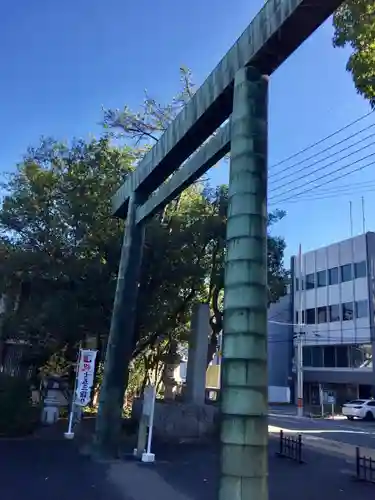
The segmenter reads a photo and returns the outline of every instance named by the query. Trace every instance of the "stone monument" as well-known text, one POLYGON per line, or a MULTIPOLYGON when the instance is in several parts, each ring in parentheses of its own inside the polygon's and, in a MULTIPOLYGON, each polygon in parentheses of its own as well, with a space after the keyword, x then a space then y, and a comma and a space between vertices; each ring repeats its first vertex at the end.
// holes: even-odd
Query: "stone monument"
POLYGON ((187 369, 185 397, 187 402, 202 405, 205 403, 206 382, 208 342, 210 331, 210 323, 209 325, 210 314, 209 305, 204 303, 194 305, 191 323, 191 332, 189 342, 187 369))

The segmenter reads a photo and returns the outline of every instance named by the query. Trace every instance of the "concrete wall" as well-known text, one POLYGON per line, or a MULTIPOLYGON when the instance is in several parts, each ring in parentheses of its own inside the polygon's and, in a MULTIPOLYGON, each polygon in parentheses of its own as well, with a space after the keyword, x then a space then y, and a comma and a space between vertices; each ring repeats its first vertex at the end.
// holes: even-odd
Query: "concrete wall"
POLYGON ((341 368, 331 369, 304 368, 304 382, 323 383, 351 384, 370 385, 374 385, 374 378, 372 370, 360 369, 339 369, 341 368))
POLYGON ((268 382, 269 386, 286 387, 290 386, 290 378, 292 374, 291 370, 292 364, 293 342, 292 311, 291 295, 289 294, 280 299, 280 301, 271 305, 268 311, 268 382))
POLYGON ((370 332, 372 348, 373 359, 372 368, 373 368, 371 380, 371 384, 375 386, 375 365, 374 361, 375 343, 374 319, 375 315, 375 250, 375 233, 369 232, 366 236, 367 251, 368 273, 368 292, 370 300, 369 301, 370 332))

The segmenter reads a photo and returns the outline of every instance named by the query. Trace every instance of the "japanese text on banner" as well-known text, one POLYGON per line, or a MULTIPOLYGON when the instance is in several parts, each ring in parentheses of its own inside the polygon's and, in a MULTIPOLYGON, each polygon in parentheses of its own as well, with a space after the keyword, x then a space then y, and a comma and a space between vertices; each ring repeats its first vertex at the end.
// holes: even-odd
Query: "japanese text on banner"
POLYGON ((95 362, 97 351, 95 350, 82 349, 80 352, 77 377, 77 385, 75 399, 75 404, 81 406, 86 406, 90 402, 91 390, 93 383, 94 379, 95 367, 95 362))

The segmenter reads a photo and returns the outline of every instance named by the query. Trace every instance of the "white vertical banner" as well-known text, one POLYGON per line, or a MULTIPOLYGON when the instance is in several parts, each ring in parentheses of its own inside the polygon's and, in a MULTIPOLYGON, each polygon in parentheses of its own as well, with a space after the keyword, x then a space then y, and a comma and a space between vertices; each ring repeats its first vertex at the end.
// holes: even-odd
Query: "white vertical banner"
POLYGON ((77 374, 77 379, 76 390, 74 400, 74 404, 84 407, 90 402, 91 390, 94 381, 95 367, 95 363, 97 352, 96 350, 85 349, 81 349, 79 359, 77 374))
POLYGON ((147 447, 141 458, 142 462, 151 463, 155 462, 155 455, 151 451, 153 430, 154 412, 155 404, 156 390, 155 386, 150 385, 145 387, 144 393, 143 406, 142 411, 143 415, 147 418, 148 434, 147 439, 147 447))

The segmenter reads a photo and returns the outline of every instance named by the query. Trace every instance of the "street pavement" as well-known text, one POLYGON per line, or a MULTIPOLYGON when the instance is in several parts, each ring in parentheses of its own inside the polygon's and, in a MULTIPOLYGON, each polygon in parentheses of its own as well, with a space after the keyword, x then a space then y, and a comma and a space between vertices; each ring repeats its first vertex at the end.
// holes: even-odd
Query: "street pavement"
MULTIPOLYGON (((192 444, 169 445, 156 443, 153 450, 157 456, 155 464, 142 464, 126 457, 122 460, 105 463, 97 463, 79 454, 76 443, 59 439, 27 439, 23 440, 0 440, 0 500, 50 500, 79 500, 83 498, 93 500, 148 500, 152 498, 167 500, 217 500, 217 492, 219 465, 219 450, 217 445, 211 444, 200 445, 192 444)), ((342 500, 351 500, 355 497, 359 497, 363 500, 373 500, 375 496, 375 485, 360 483, 353 480, 354 464, 343 457, 331 456, 308 448, 304 450, 304 459, 306 463, 301 465, 276 456, 277 441, 271 439, 269 453, 269 476, 270 500, 300 500, 301 496, 306 500, 318 500, 338 497, 342 500)))
POLYGON ((0 440, 0 500, 7 500, 99 500, 131 500, 124 491, 118 488, 108 480, 108 473, 109 465, 93 463, 89 458, 80 455, 73 442, 60 440, 24 439, 26 440, 0 440))
MULTIPOLYGON (((306 463, 301 465, 276 456, 277 446, 271 443, 269 457, 269 500, 320 500, 324 498, 338 498, 342 500, 352 500, 357 497, 363 500, 373 500, 375 495, 375 485, 360 483, 353 479, 354 471, 353 464, 343 459, 326 455, 310 450, 305 450, 304 457, 306 463)), ((184 445, 177 448, 172 446, 156 449, 157 457, 156 463, 152 470, 156 472, 174 488, 178 494, 183 494, 184 500, 217 500, 218 468, 218 451, 215 447, 184 445)), ((173 500, 166 497, 160 497, 166 500, 173 500)), ((146 466, 137 465, 141 468, 146 466)))
POLYGON ((339 442, 370 449, 375 449, 375 422, 368 422, 359 420, 351 421, 344 419, 313 419, 306 417, 297 417, 292 410, 280 410, 270 409, 269 416, 269 425, 278 428, 288 429, 302 434, 339 442))

